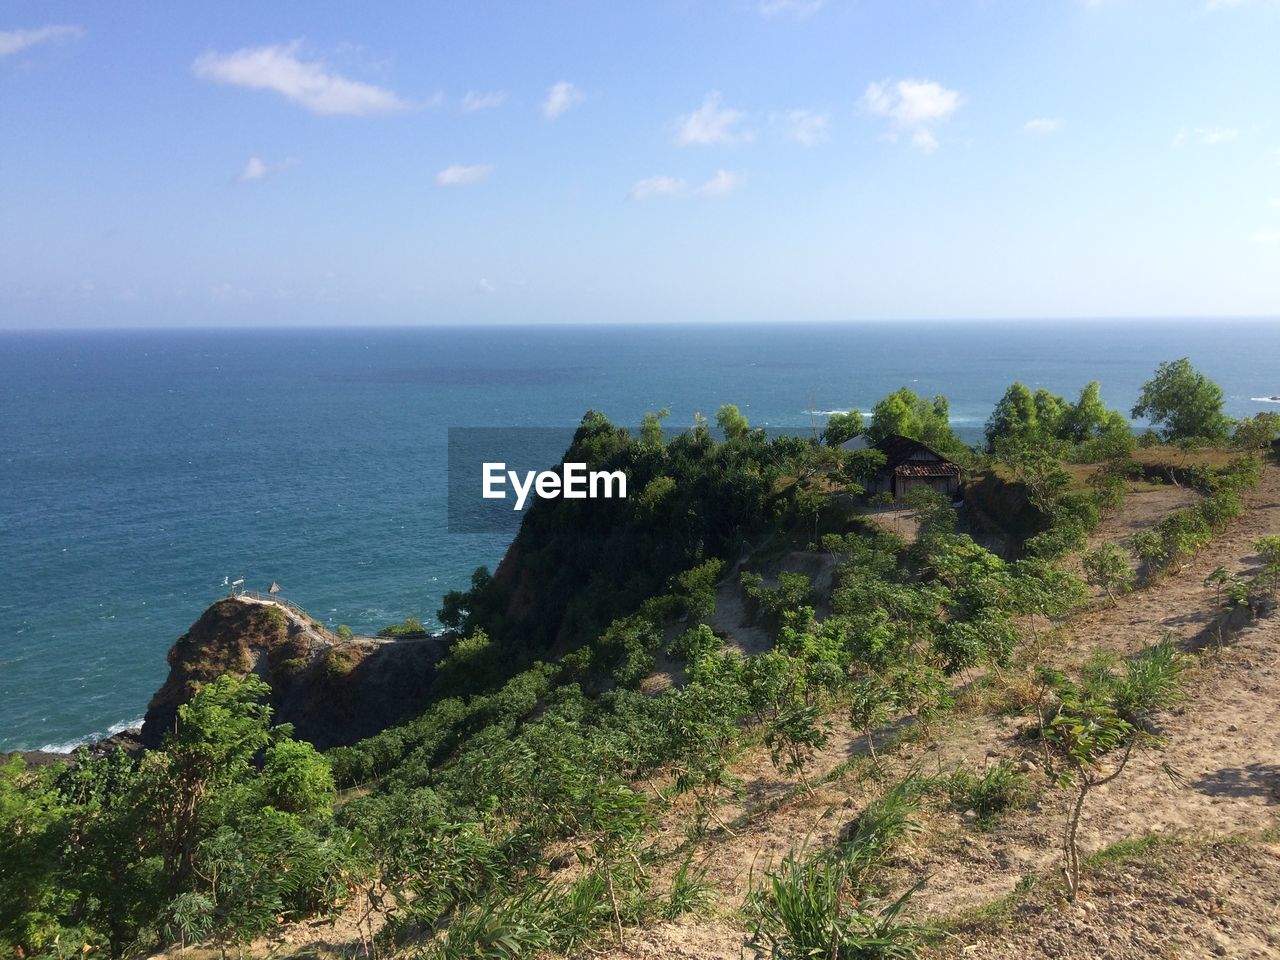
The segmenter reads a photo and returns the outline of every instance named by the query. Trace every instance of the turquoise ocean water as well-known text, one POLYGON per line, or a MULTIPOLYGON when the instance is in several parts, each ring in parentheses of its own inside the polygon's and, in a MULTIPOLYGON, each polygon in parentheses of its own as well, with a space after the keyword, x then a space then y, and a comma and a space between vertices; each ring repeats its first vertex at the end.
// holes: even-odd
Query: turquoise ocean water
POLYGON ((463 586, 477 564, 495 565, 506 545, 499 536, 449 535, 445 530, 446 429, 463 426, 571 426, 593 406, 620 424, 636 424, 645 411, 670 407, 672 427, 733 401, 757 425, 800 430, 822 425, 824 411, 868 406, 898 386, 948 395, 956 428, 973 439, 1006 385, 1016 378, 1067 395, 1098 378, 1107 404, 1127 409, 1159 360, 1186 356, 1222 385, 1234 416, 1280 407, 1261 398, 1280 393, 1280 321, 1155 321, 817 325, 532 327, 0 333, 0 697, 0 750, 66 747, 136 721, 166 672, 165 650, 241 573, 259 590, 276 579, 290 597, 324 620, 366 632, 413 614, 429 621, 444 591, 463 586))

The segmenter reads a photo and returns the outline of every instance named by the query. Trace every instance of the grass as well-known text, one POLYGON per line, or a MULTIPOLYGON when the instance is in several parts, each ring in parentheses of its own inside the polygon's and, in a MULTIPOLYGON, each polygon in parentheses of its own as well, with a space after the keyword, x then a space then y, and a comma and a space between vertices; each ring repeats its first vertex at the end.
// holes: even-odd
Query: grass
POLYGON ((956 808, 975 811, 979 828, 990 831, 1002 814, 1025 805, 1033 794, 1030 782, 1026 776, 1016 771, 1008 760, 1002 760, 977 773, 959 768, 949 776, 942 778, 940 785, 956 808))
POLYGON ((662 916, 669 921, 686 914, 699 912, 710 906, 714 897, 714 886, 707 878, 707 868, 695 866, 691 854, 681 864, 673 876, 671 888, 668 898, 662 909, 662 916))
POLYGON ((1093 868, 1108 865, 1119 865, 1137 862, 1146 862, 1152 859, 1153 855, 1178 845, 1180 841, 1169 836, 1153 833, 1147 833, 1136 837, 1123 839, 1107 846, 1084 858, 1083 863, 1086 867, 1093 868))

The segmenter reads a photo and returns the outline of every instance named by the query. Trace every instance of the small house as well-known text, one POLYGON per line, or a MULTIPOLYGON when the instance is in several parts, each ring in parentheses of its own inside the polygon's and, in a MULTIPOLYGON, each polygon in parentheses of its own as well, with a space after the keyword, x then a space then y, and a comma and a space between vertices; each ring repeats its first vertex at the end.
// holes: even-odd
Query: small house
POLYGON ((856 437, 840 446, 846 450, 859 450, 873 447, 885 455, 886 463, 866 485, 867 494, 888 493, 896 500, 902 498, 915 488, 926 487, 953 500, 959 495, 962 468, 919 441, 898 435, 890 435, 870 445, 864 436, 856 437))

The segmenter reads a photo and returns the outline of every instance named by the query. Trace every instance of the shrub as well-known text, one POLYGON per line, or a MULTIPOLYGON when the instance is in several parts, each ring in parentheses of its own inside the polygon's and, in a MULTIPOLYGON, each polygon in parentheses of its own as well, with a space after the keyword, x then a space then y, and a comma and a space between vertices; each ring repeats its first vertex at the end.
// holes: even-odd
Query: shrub
POLYGON ((979 774, 959 768, 944 780, 944 787, 952 804, 962 810, 972 809, 977 816, 978 825, 983 829, 990 829, 1001 814, 1008 810, 1024 805, 1030 797, 1031 791, 1029 782, 1025 776, 1017 772, 1009 761, 1003 759, 987 767, 979 774))
POLYGON ((1112 543, 1104 543, 1083 555, 1082 562, 1087 582, 1104 590, 1108 598, 1114 605, 1116 593, 1131 591, 1136 573, 1118 546, 1112 543))
POLYGON ((711 616, 715 609, 715 589, 723 564, 718 558, 714 558, 681 574, 677 578, 680 589, 679 595, 691 620, 702 621, 711 616))
POLYGON ((415 617, 409 616, 402 623, 386 626, 377 631, 377 636, 387 638, 421 638, 429 635, 425 626, 415 617))
POLYGON ((740 577, 740 583, 747 597, 748 615, 754 619, 759 618, 772 634, 776 635, 787 612, 793 611, 812 602, 812 584, 808 577, 797 573, 780 573, 777 587, 763 587, 763 578, 758 574, 744 570, 740 577))

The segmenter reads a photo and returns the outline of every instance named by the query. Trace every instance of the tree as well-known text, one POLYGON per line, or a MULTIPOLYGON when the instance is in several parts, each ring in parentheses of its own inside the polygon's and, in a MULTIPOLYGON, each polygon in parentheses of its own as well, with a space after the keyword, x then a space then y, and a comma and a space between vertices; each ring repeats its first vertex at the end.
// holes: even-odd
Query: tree
POLYGON ((665 408, 658 412, 645 412, 640 429, 640 441, 642 446, 651 450, 660 450, 664 445, 665 440, 662 422, 670 413, 669 409, 665 408))
POLYGON ((731 441, 743 438, 749 433, 750 428, 746 417, 742 415, 737 406, 731 404, 727 404, 720 407, 715 418, 717 426, 721 429, 726 441, 731 441))
POLYGON ((1040 436, 1045 439, 1057 439, 1063 437, 1066 420, 1074 409, 1070 403, 1044 389, 1038 389, 1033 397, 1036 410, 1036 422, 1040 436))
POLYGON ((1233 441, 1240 448, 1253 451, 1264 449, 1272 445, 1280 435, 1280 414, 1273 412, 1266 412, 1241 420, 1236 424, 1233 441))
POLYGON ((678 576, 677 580, 689 619, 695 622, 706 620, 714 613, 716 602, 716 586, 723 564, 719 558, 713 558, 698 566, 686 571, 678 576))
POLYGON ((1178 699, 1189 658, 1177 653, 1169 641, 1146 648, 1125 663, 1123 672, 1116 673, 1112 664, 1106 662, 1078 685, 1058 671, 1044 670, 1041 678, 1058 696, 1058 705, 1051 715, 1041 719, 1041 734, 1051 757, 1060 765, 1056 778, 1061 786, 1074 786, 1076 799, 1070 810, 1063 838, 1063 869, 1069 900, 1074 901, 1079 888, 1080 872, 1078 830, 1088 793, 1120 777, 1134 750, 1156 739, 1145 731, 1152 710, 1167 707, 1178 699), (1107 755, 1123 749, 1120 759, 1111 772, 1104 772, 1101 764, 1107 755))
POLYGON ((1004 449, 1000 460, 1013 471, 1017 479, 1025 485, 1030 503, 1043 514, 1051 515, 1059 499, 1070 483, 1071 477, 1057 458, 1037 447, 1021 445, 1010 445, 1004 449))
POLYGON ((1104 590, 1112 605, 1116 603, 1115 593, 1130 591, 1136 573, 1116 544, 1107 542, 1084 554, 1082 561, 1088 582, 1104 590))
POLYGON ((662 698, 664 731, 671 753, 677 795, 691 792, 696 802, 695 830, 700 832, 708 819, 732 833, 715 812, 721 801, 721 789, 733 786, 728 749, 737 735, 737 723, 745 706, 744 692, 736 677, 737 665, 731 654, 705 653, 691 658, 691 682, 681 689, 672 691, 662 698))
POLYGON ((1119 411, 1109 411, 1102 402, 1100 396, 1100 384, 1096 381, 1092 381, 1083 388, 1077 401, 1066 414, 1063 425, 1065 432, 1073 442, 1079 443, 1107 432, 1119 426, 1127 429, 1127 424, 1119 411))
POLYGON ((1034 442, 1039 438, 1038 415, 1036 398, 1028 388, 1020 382, 1010 385, 994 409, 987 423, 985 433, 988 450, 993 450, 1000 440, 1011 440, 1018 443, 1034 442))
POLYGON ((829 446, 838 446, 857 436, 864 431, 864 419, 860 410, 854 409, 844 413, 838 412, 831 414, 822 434, 823 441, 829 446))
POLYGON ((964 448, 952 432, 949 423, 949 406, 945 397, 939 395, 929 402, 905 386, 881 399, 873 408, 871 424, 867 430, 867 436, 875 443, 893 434, 916 439, 939 452, 954 453, 964 448))
POLYGON ((849 702, 849 714, 851 726, 863 734, 872 761, 878 768, 879 762, 874 743, 873 731, 876 727, 890 720, 897 708, 894 691, 879 675, 872 673, 865 675, 853 683, 848 690, 849 702))
POLYGON ((1271 582, 1271 592, 1275 593, 1280 586, 1280 536, 1273 535, 1258 539, 1253 545, 1265 562, 1264 572, 1271 582))
POLYGON ((1195 440, 1207 443, 1218 443, 1226 440, 1231 422, 1223 412, 1223 392, 1218 385, 1193 368, 1186 357, 1161 363, 1152 379, 1144 383, 1140 397, 1132 411, 1133 417, 1145 417, 1160 427, 1164 441, 1195 440))

